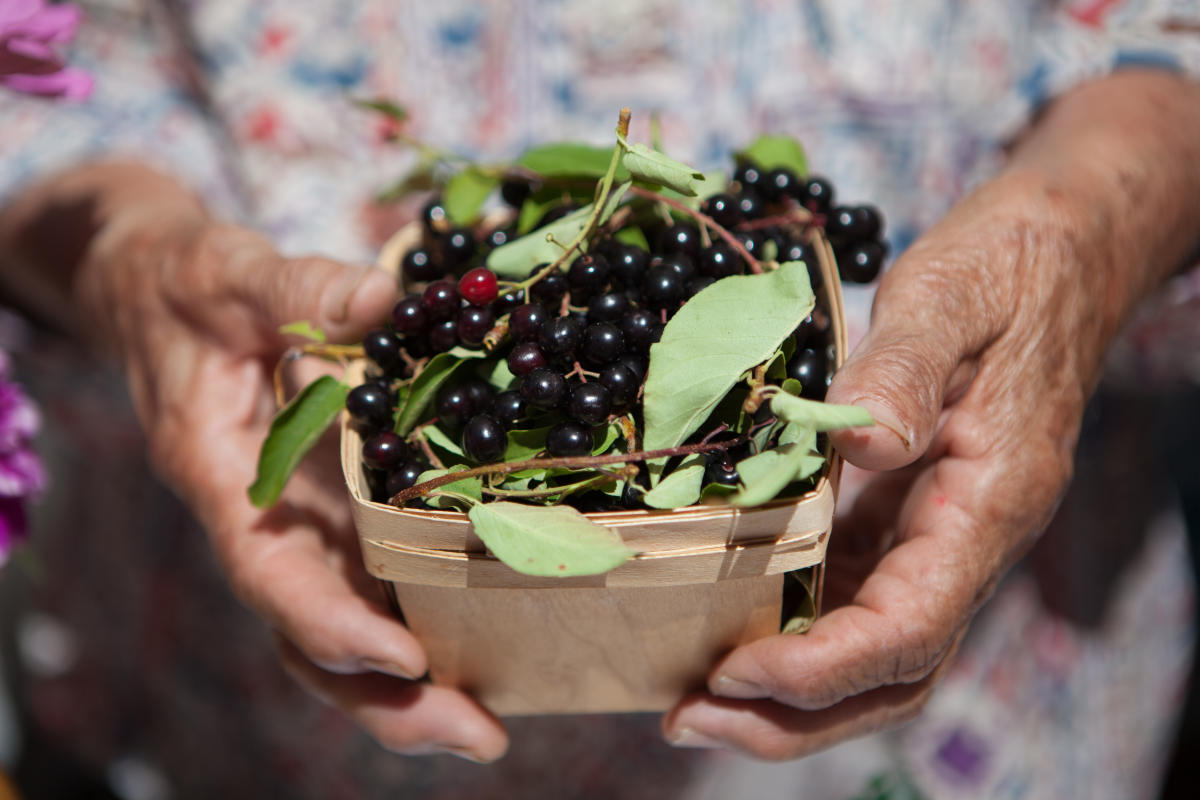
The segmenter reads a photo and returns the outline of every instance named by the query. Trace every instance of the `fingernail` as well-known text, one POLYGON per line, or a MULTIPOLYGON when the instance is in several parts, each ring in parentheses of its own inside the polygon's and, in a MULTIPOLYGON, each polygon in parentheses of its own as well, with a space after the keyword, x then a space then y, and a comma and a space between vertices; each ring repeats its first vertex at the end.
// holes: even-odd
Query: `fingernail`
POLYGON ((725 747, 725 743, 706 735, 698 732, 691 728, 684 727, 674 737, 670 739, 670 744, 677 747, 696 748, 720 748, 725 747))
POLYGON ((452 745, 439 745, 439 748, 446 753, 479 764, 489 764, 493 760, 482 757, 470 749, 465 747, 452 745))
POLYGON ((748 700, 753 699, 762 699, 770 697, 770 693, 760 685, 750 682, 737 680, 727 676, 721 676, 716 679, 712 688, 713 694, 724 698, 748 700))
POLYGON ((869 398, 859 398, 851 404, 869 412, 876 424, 890 431, 899 438, 905 450, 912 450, 912 437, 907 432, 906 427, 890 407, 869 398))
POLYGON ((373 671, 409 680, 416 680, 417 677, 397 663, 385 660, 369 658, 364 658, 360 661, 365 667, 373 671))

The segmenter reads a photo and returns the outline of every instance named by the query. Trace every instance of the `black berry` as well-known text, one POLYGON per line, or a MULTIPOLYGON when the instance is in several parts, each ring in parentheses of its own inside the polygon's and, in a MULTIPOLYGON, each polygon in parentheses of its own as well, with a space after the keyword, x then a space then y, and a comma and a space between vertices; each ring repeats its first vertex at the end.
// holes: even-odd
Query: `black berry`
POLYGON ((798 350, 787 364, 787 376, 801 382, 801 396, 810 399, 819 400, 823 399, 827 388, 827 360, 823 349, 817 348, 806 348, 798 350))
POLYGON ((743 258, 730 246, 724 242, 718 242, 702 251, 699 260, 699 270, 701 274, 717 279, 740 273, 744 270, 743 258))
POLYGON ((416 248, 407 252, 402 261, 402 269, 405 279, 414 282, 426 282, 435 280, 441 276, 442 270, 436 265, 429 252, 422 248, 416 248))
POLYGON ((643 284, 643 294, 648 305, 656 309, 675 307, 683 297, 684 283, 679 275, 672 267, 665 265, 659 265, 649 269, 643 284))
POLYGON ((390 427, 392 411, 390 395, 381 387, 373 382, 356 387, 349 392, 346 403, 346 408, 352 418, 361 423, 370 427, 390 427))
POLYGON ((391 313, 391 323, 394 329, 406 336, 415 336, 420 334, 425 328, 429 320, 427 316, 420 295, 410 295, 397 302, 391 313))
POLYGON ((840 275, 848 281, 864 284, 872 282, 879 274, 886 254, 884 246, 876 241, 867 241, 852 246, 840 253, 838 257, 838 266, 840 275))
POLYGON ((608 261, 604 256, 597 254, 586 254, 574 259, 567 273, 567 283, 573 297, 577 302, 587 300, 604 289, 608 282, 610 269, 608 261))
POLYGON ((636 397, 641 382, 640 377, 628 367, 619 363, 606 367, 600 374, 598 381, 609 391, 612 405, 617 408, 625 407, 632 403, 636 397))
POLYGON ((566 382, 560 374, 548 367, 538 367, 526 375, 521 385, 520 396, 530 405, 543 410, 552 410, 560 405, 566 392, 566 382))
POLYGON ((605 365, 614 361, 621 355, 624 348, 624 338, 621 329, 611 323, 600 322, 589 325, 585 330, 580 348, 580 354, 583 360, 593 365, 605 365))
POLYGON ((703 207, 704 211, 720 226, 729 229, 742 220, 742 213, 734 197, 724 193, 718 193, 708 198, 703 207))
POLYGON ((832 206, 834 199, 834 187, 827 179, 817 176, 810 176, 805 184, 804 199, 804 204, 815 213, 826 214, 832 206))
POLYGON ((373 361, 386 372, 390 370, 400 362, 400 341, 393 332, 385 328, 372 329, 364 338, 363 345, 366 356, 373 361))
POLYGON ((694 258, 698 253, 701 245, 701 238, 698 229, 687 223, 680 222, 671 225, 661 232, 658 239, 658 250, 665 254, 681 253, 694 258))
POLYGON ((389 473, 385 483, 386 493, 389 498, 402 491, 416 485, 420 476, 426 469, 426 465, 414 460, 407 460, 400 464, 396 469, 389 473))
POLYGON ((497 419, 487 414, 478 414, 469 420, 463 430, 462 443, 465 454, 474 461, 485 463, 495 462, 502 457, 507 446, 507 440, 503 427, 497 419))
POLYGON ((470 231, 464 228, 456 228, 449 231, 440 241, 443 262, 451 266, 460 266, 467 263, 475 254, 476 244, 474 237, 470 231))
POLYGON ((548 322, 542 329, 539 341, 544 353, 550 356, 568 359, 573 357, 583 336, 584 326, 577 318, 570 316, 556 318, 548 322))
POLYGON ((454 318, 435 323, 431 328, 426 336, 430 349, 436 353, 444 352, 454 347, 458 342, 458 323, 454 318))
POLYGON ((611 292, 598 296, 592 300, 587 313, 587 322, 615 322, 623 318, 630 308, 630 301, 623 293, 611 292))
POLYGON ((409 450, 401 437, 390 431, 383 431, 370 435, 364 442, 362 452, 362 459, 368 467, 379 470, 390 471, 396 468, 409 457, 409 450))
POLYGON ((541 334, 543 328, 550 318, 549 314, 542 305, 535 303, 527 303, 517 308, 511 312, 509 322, 509 331, 515 341, 520 342, 537 341, 541 334))
POLYGON ((507 363, 511 372, 517 376, 523 376, 528 374, 533 370, 547 365, 546 359, 539 346, 536 342, 523 342, 516 345, 510 352, 507 358, 507 363))
POLYGON ((581 456, 590 454, 593 445, 591 428, 574 420, 566 420, 553 426, 547 431, 546 442, 546 449, 548 454, 555 457, 581 456))
POLYGON ((451 319, 456 315, 460 305, 460 297, 456 287, 450 280, 440 280, 429 284, 422 295, 422 303, 427 318, 432 322, 436 322, 451 319))
POLYGON ((515 427, 524 421, 526 412, 526 403, 519 391, 509 390, 500 393, 496 396, 494 406, 494 415, 507 430, 515 427))

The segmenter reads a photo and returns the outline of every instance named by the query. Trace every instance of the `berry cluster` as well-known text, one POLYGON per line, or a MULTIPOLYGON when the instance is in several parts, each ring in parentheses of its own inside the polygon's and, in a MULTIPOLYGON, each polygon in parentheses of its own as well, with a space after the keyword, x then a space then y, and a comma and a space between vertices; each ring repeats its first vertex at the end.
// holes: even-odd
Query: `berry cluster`
MULTIPOLYGON (((388 325, 370 331, 362 345, 374 366, 367 381, 350 392, 346 407, 364 437, 362 457, 378 501, 414 485, 422 471, 430 468, 428 444, 407 443, 392 431, 399 387, 426 358, 456 347, 487 351, 489 367, 502 357, 512 378, 500 387, 478 376, 495 374, 491 368, 441 385, 423 423, 434 424, 461 449, 466 461, 480 465, 503 460, 512 430, 544 430, 544 453, 550 457, 589 456, 611 420, 627 413, 636 419, 651 347, 680 306, 715 281, 749 271, 750 261, 806 261, 814 289, 822 283, 813 241, 822 226, 835 251, 843 279, 865 283, 875 279, 886 253, 879 212, 870 206, 833 206, 833 186, 820 176, 802 180, 785 168, 763 171, 751 163, 741 163, 726 191, 708 197, 694 217, 647 214, 635 222, 636 238, 599 230, 587 249, 554 272, 542 263, 523 282, 502 282, 485 265, 488 253, 516 236, 511 226, 472 230, 452 226, 437 199, 424 208, 424 243, 408 251, 401 263, 406 286, 421 287, 396 303, 388 325), (653 243, 649 251, 630 240, 653 243)), ((806 398, 823 398, 832 362, 829 317, 818 307, 795 332, 795 352, 787 364, 787 376, 800 381, 806 398)), ((736 452, 724 450, 709 457, 706 482, 737 485, 736 452)), ((628 489, 619 500, 593 491, 571 499, 580 508, 640 507, 638 492, 628 489)), ((539 187, 524 177, 505 181, 500 194, 517 209, 539 187)), ((538 227, 567 214, 573 207, 566 201, 544 215, 538 227)))

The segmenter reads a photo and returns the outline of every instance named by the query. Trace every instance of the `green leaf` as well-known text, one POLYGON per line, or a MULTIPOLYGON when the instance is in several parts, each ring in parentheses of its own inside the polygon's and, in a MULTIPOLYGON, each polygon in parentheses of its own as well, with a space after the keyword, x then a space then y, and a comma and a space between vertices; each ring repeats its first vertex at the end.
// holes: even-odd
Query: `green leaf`
MULTIPOLYGON (((470 501, 482 502, 482 479, 478 477, 470 477, 449 483, 432 490, 424 499, 432 507, 442 509, 457 509, 468 508, 474 504, 470 501)), ((461 471, 465 467, 458 467, 449 470, 443 469, 427 470, 418 477, 418 484, 456 471, 461 471)))
POLYGON ((787 262, 776 271, 755 275, 728 277, 714 283, 690 299, 666 325, 661 340, 651 347, 649 369, 644 391, 645 450, 676 447, 705 420, 743 373, 773 356, 783 342, 810 312, 814 302, 806 267, 802 262, 787 262))
POLYGON ((485 174, 473 165, 457 173, 449 180, 442 192, 442 199, 448 216, 456 225, 469 225, 477 219, 480 209, 485 201, 499 185, 499 178, 485 174))
POLYGON ((359 107, 379 112, 392 119, 399 121, 403 121, 407 119, 409 115, 406 109, 393 101, 385 98, 355 98, 352 102, 359 107))
POLYGON ((563 247, 575 240, 582 231, 592 211, 593 205, 589 204, 554 222, 537 229, 494 250, 487 256, 487 266, 503 278, 525 278, 536 265, 555 261, 563 251, 563 247), (550 235, 556 241, 548 241, 550 235))
POLYGON ((656 487, 644 494, 643 501, 652 508, 671 509, 692 505, 700 498, 705 469, 706 458, 700 454, 694 454, 685 458, 676 469, 660 481, 656 487))
POLYGON ((623 243, 636 246, 646 251, 650 251, 650 245, 644 233, 639 226, 632 225, 619 230, 614 234, 614 238, 623 243))
POLYGON ((464 453, 460 445, 452 439, 436 425, 427 425, 419 430, 431 444, 454 455, 463 457, 464 453))
POLYGON ((770 405, 771 411, 778 417, 789 422, 811 427, 818 432, 842 428, 871 426, 875 423, 869 412, 857 406, 830 404, 798 397, 780 390, 771 396, 770 405))
POLYGON ((810 567, 785 573, 782 603, 783 616, 788 620, 782 625, 781 634, 800 634, 806 632, 812 625, 816 617, 816 607, 813 589, 814 577, 814 568, 810 567))
POLYGON ((599 430, 593 428, 593 444, 592 455, 600 455, 606 453, 616 442, 622 435, 620 426, 614 422, 599 430))
POLYGON ((634 555, 616 532, 592 522, 581 513, 568 506, 535 506, 506 502, 476 504, 468 513, 476 533, 492 553, 515 571, 534 576, 559 577, 602 574, 622 564, 634 555))
POLYGON ((561 194, 553 193, 546 196, 536 195, 525 200, 518 215, 516 230, 518 235, 522 236, 534 229, 535 225, 549 210, 563 202, 561 194))
POLYGON ((304 456, 316 443, 344 406, 350 387, 330 376, 322 376, 307 386, 276 415, 261 449, 255 482, 248 488, 249 498, 254 505, 261 508, 269 507, 277 501, 287 481, 304 456))
POLYGON ((521 461, 532 458, 545 449, 546 434, 550 428, 547 427, 522 430, 512 430, 507 433, 508 444, 503 455, 503 461, 521 461))
POLYGON ((327 336, 323 330, 312 325, 310 321, 306 320, 302 320, 280 326, 278 332, 285 335, 296 335, 316 342, 323 343, 327 341, 327 336))
POLYGON ((406 175, 378 193, 375 199, 379 204, 389 204, 397 202, 413 192, 426 191, 435 188, 436 184, 434 169, 434 162, 430 161, 419 165, 406 175))
MULTIPOLYGON (((611 147, 597 147, 585 144, 572 142, 561 142, 539 145, 528 150, 516 161, 517 165, 533 171, 546 178, 577 177, 602 178, 607 172, 613 152, 611 147)), ((630 176, 618 167, 617 180, 626 180, 630 176)))
POLYGON ((508 366, 506 358, 497 358, 489 370, 486 370, 485 379, 491 385, 499 391, 504 391, 514 384, 515 377, 508 366))
POLYGON ((813 454, 808 438, 813 432, 806 429, 795 435, 798 440, 738 461, 737 469, 743 487, 730 500, 731 504, 742 507, 760 505, 774 499, 790 482, 810 475, 824 463, 823 457, 813 454))
POLYGON ((622 159, 623 164, 634 178, 669 188, 689 197, 697 196, 696 182, 705 180, 704 174, 692 167, 672 159, 664 154, 639 143, 629 145, 622 159))
POLYGON ((751 161, 761 169, 765 171, 782 167, 790 170, 799 177, 804 177, 808 171, 807 159, 802 145, 790 136, 784 135, 764 135, 755 140, 750 146, 735 154, 739 158, 751 161))
POLYGON ((418 421, 437 391, 456 369, 471 359, 485 356, 482 351, 464 351, 458 352, 453 351, 439 354, 433 357, 411 384, 409 394, 396 420, 395 433, 405 437, 418 421))

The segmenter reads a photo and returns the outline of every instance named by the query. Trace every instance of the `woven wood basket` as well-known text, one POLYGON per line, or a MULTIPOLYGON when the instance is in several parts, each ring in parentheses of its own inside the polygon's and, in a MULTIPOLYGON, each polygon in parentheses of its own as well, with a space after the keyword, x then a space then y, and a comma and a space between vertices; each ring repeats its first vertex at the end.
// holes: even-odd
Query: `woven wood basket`
MULTIPOLYGON (((613 571, 599 576, 557 579, 522 576, 488 554, 464 513, 392 507, 372 501, 360 460, 361 440, 342 415, 342 462, 366 569, 381 580, 396 610, 427 651, 433 683, 464 689, 500 715, 664 710, 688 691, 702 687, 708 672, 722 654, 739 645, 779 632, 785 572, 815 566, 813 592, 818 611, 825 557, 842 461, 833 451, 827 452, 828 464, 814 490, 802 497, 747 510, 702 505, 670 511, 626 511, 588 514, 591 519, 616 531, 639 555, 613 571)), ((837 367, 845 357, 846 337, 840 285, 830 245, 820 236, 815 243, 823 279, 817 302, 830 311, 837 367)), ((387 244, 380 261, 395 271, 403 254, 421 238, 420 228, 408 225, 387 244)), ((363 364, 357 364, 348 377, 353 385, 362 377, 363 364)))

